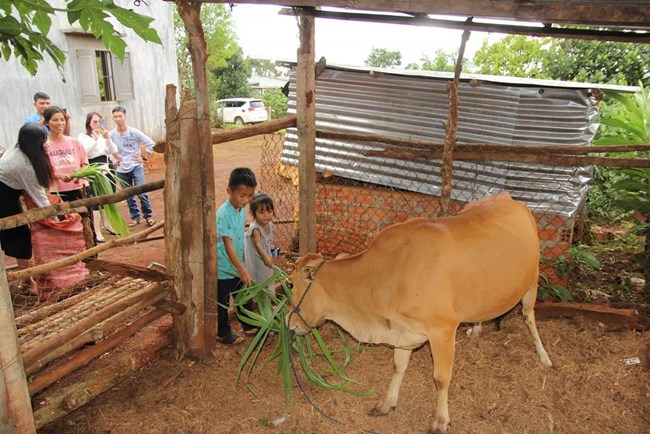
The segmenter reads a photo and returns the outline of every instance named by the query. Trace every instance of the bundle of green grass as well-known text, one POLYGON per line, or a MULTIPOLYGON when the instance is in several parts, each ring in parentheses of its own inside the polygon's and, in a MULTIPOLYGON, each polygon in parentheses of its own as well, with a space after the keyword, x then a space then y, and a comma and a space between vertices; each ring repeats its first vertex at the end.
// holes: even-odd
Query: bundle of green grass
POLYGON ((293 377, 298 381, 298 365, 305 378, 318 387, 345 392, 361 396, 366 396, 374 393, 374 387, 368 387, 344 375, 344 371, 350 362, 352 351, 344 335, 337 329, 342 348, 336 352, 330 351, 317 329, 312 329, 309 335, 299 336, 289 331, 286 325, 286 320, 292 295, 287 284, 287 275, 280 267, 274 266, 274 275, 264 282, 240 289, 233 294, 235 310, 241 320, 259 329, 240 362, 238 381, 245 377, 247 388, 255 395, 260 396, 250 381, 251 375, 268 340, 276 340, 265 363, 277 362, 277 371, 282 378, 285 401, 288 406, 293 402, 293 377), (256 300, 258 312, 247 310, 243 306, 251 300, 256 300), (278 283, 281 288, 281 293, 266 291, 266 287, 275 287, 278 283), (340 352, 338 359, 343 359, 337 363, 333 354, 340 352), (326 369, 324 374, 319 373, 318 369, 326 369), (331 377, 334 381, 326 379, 331 377))
MULTIPOLYGON (((113 188, 117 186, 114 179, 119 179, 111 176, 110 169, 106 164, 90 164, 83 167, 69 176, 78 179, 84 178, 90 180, 93 196, 99 196, 108 195, 113 193, 113 188)), ((100 205, 98 209, 103 211, 114 232, 120 236, 124 236, 130 233, 127 225, 119 209, 117 204, 100 205)))

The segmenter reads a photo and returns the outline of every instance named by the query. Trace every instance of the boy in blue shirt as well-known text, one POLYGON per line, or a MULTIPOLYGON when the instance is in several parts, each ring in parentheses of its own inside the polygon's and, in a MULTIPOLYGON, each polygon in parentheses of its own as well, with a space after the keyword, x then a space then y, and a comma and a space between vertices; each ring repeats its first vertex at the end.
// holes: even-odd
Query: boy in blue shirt
MULTIPOLYGON (((243 338, 232 332, 228 319, 228 309, 231 293, 241 288, 243 284, 250 286, 252 279, 244 264, 244 249, 246 214, 245 208, 251 201, 257 185, 256 179, 252 170, 248 168, 235 168, 230 175, 227 190, 229 199, 219 207, 216 214, 217 224, 217 263, 218 269, 217 306, 218 337, 223 343, 231 345, 242 342, 243 338)), ((257 329, 240 321, 245 334, 254 334, 257 329)), ((252 310, 252 301, 243 306, 248 310, 252 310)))

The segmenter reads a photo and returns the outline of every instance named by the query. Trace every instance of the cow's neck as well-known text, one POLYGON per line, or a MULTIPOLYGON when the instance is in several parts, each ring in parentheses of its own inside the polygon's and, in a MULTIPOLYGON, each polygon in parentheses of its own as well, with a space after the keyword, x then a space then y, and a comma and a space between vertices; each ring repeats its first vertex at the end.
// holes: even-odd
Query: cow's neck
POLYGON ((359 258, 347 258, 343 260, 336 260, 329 262, 322 267, 317 276, 324 283, 320 285, 323 291, 323 319, 330 320, 337 323, 347 331, 356 339, 363 342, 378 343, 384 342, 377 335, 377 331, 384 328, 381 312, 377 312, 373 302, 363 295, 369 293, 368 288, 373 285, 377 285, 372 276, 358 271, 364 268, 358 266, 359 258), (378 323, 373 327, 369 327, 370 323, 378 323))

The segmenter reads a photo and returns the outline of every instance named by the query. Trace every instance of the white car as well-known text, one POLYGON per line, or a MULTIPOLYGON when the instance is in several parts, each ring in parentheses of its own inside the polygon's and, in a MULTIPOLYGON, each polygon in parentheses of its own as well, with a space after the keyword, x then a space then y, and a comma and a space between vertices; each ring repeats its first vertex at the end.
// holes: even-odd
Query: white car
POLYGON ((263 101, 259 99, 249 98, 230 98, 217 101, 217 113, 218 119, 225 123, 232 123, 239 125, 263 122, 268 120, 268 113, 263 101))

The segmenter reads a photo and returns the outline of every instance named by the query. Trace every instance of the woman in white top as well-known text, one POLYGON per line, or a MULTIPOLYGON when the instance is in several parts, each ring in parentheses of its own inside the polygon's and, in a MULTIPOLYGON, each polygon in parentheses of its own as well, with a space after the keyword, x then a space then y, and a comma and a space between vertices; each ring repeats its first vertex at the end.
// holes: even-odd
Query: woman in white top
MULTIPOLYGON (((86 132, 79 134, 78 139, 82 144, 86 152, 90 164, 105 164, 110 167, 112 155, 117 152, 117 146, 110 140, 109 133, 106 127, 105 121, 99 112, 91 112, 87 114, 85 125, 86 132)), ((93 224, 96 241, 100 243, 105 242, 101 229, 101 221, 103 220, 104 226, 108 233, 113 233, 108 220, 101 215, 99 210, 93 208, 93 224)), ((111 181, 115 186, 115 178, 111 177, 111 181)))
MULTIPOLYGON (((54 178, 54 172, 46 152, 47 130, 43 127, 34 123, 29 123, 22 126, 19 131, 18 143, 7 150, 0 159, 0 218, 16 215, 22 212, 20 197, 25 192, 40 208, 51 205, 44 190, 49 187, 54 178)), ((32 256, 31 234, 28 226, 24 225, 15 228, 0 231, 0 244, 6 255, 16 258, 20 267, 27 267, 32 256)))

